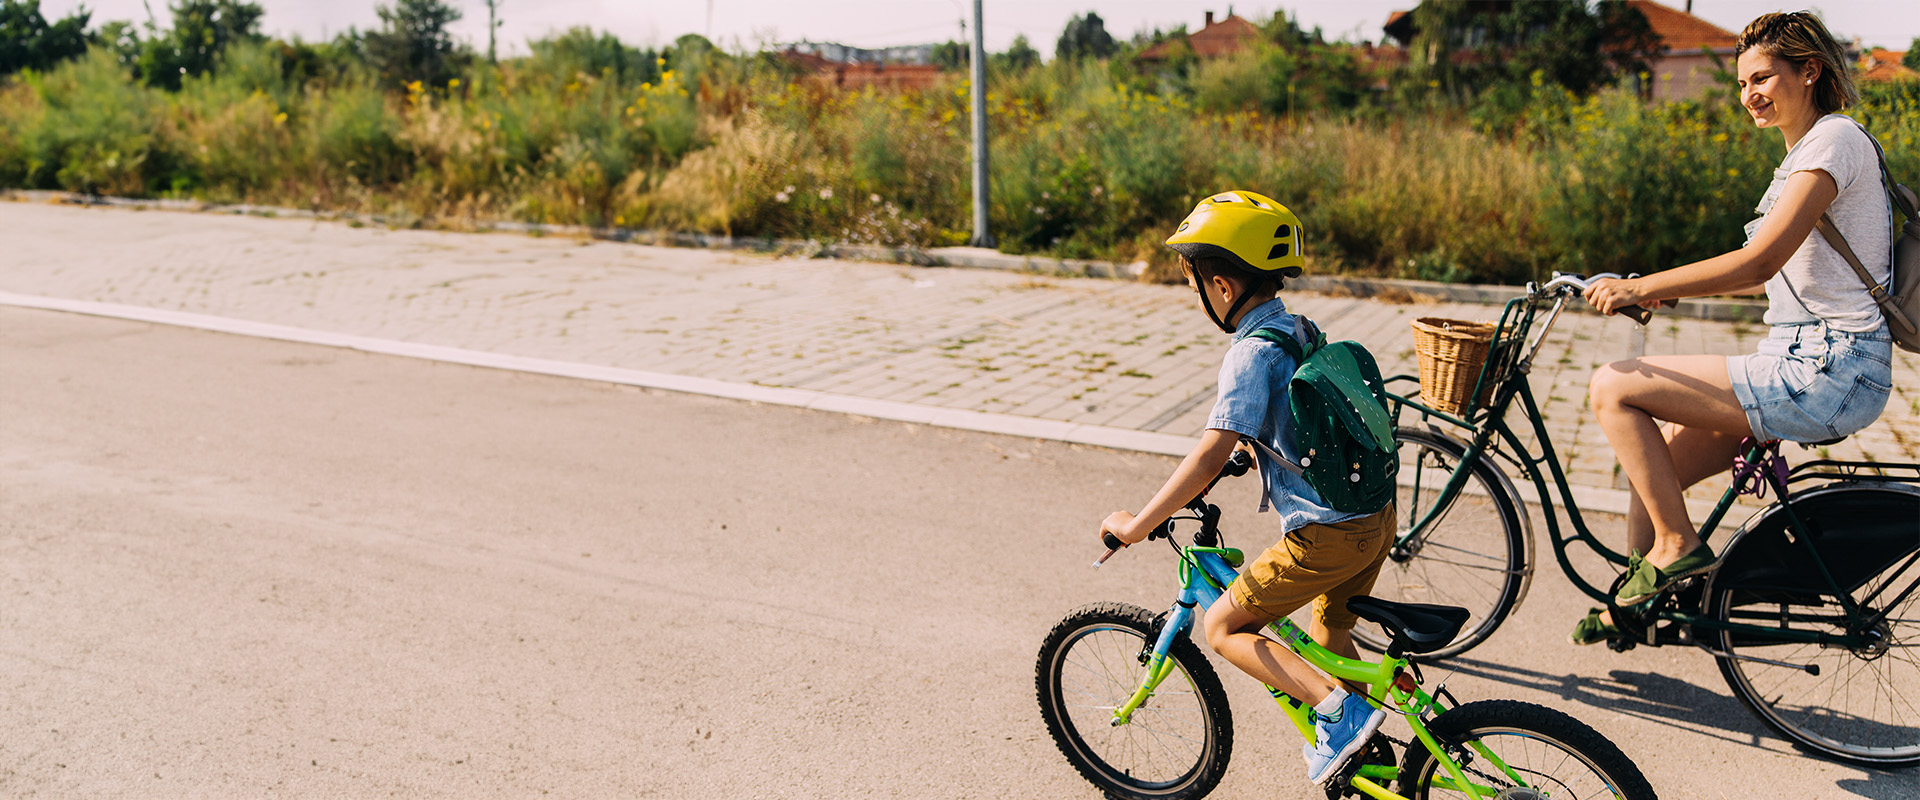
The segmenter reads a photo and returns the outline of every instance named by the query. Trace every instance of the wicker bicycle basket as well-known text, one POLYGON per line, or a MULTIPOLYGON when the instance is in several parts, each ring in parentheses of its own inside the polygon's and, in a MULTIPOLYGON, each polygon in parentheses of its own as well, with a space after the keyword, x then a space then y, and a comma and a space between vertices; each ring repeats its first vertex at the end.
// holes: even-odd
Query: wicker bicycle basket
POLYGON ((1427 406, 1446 413, 1457 414, 1466 406, 1487 358, 1496 326, 1492 323, 1425 317, 1411 322, 1418 360, 1420 393, 1427 406))

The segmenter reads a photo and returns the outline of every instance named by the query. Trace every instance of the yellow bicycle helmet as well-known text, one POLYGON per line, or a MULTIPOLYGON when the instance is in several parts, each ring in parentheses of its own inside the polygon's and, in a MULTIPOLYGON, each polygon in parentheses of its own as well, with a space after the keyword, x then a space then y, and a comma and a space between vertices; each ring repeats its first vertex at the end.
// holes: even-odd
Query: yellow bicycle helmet
MULTIPOLYGON (((1297 216, 1284 206, 1268 197, 1250 191, 1237 190, 1220 193, 1203 199, 1164 243, 1197 266, 1204 259, 1223 261, 1247 277, 1296 278, 1303 273, 1304 259, 1301 253, 1301 227, 1297 216)), ((1202 301, 1208 314, 1219 327, 1230 333, 1234 330, 1215 313, 1203 292, 1202 301)), ((1239 297, 1225 317, 1230 321, 1252 294, 1239 297)))

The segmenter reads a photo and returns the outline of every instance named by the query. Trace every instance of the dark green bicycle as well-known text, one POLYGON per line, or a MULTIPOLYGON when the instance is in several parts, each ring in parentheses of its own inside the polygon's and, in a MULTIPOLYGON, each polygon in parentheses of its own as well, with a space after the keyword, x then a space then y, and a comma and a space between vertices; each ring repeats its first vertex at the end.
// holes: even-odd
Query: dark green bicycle
MULTIPOLYGON (((1523 600, 1537 557, 1529 514, 1501 462, 1518 469, 1537 491, 1554 557, 1576 588, 1609 607, 1625 637, 1609 644, 1618 651, 1638 646, 1691 645, 1713 655, 1734 694, 1765 723, 1802 748, 1845 762, 1878 767, 1906 767, 1920 762, 1920 464, 1816 460, 1788 468, 1775 441, 1745 443, 1733 481, 1700 528, 1703 541, 1718 528, 1742 490, 1771 489, 1776 502, 1754 513, 1718 548, 1723 558, 1716 571, 1680 582, 1643 603, 1623 608, 1612 604, 1615 586, 1601 586, 1578 574, 1567 555, 1576 541, 1617 567, 1628 560, 1592 536, 1569 487, 1527 379, 1534 359, 1562 310, 1592 282, 1583 276, 1559 274, 1505 305, 1471 400, 1459 414, 1447 414, 1419 402, 1416 394, 1394 395, 1396 438, 1400 444, 1400 533, 1372 593, 1385 599, 1462 606, 1471 616, 1452 641, 1434 651, 1433 658, 1460 654, 1486 640, 1523 600), (1515 407, 1528 422, 1539 452, 1529 449, 1507 418, 1515 407), (1571 530, 1561 529, 1554 498, 1563 503, 1571 530), (1549 311, 1536 333, 1535 320, 1542 309, 1549 311)), ((1356 629, 1355 640, 1378 653, 1391 643, 1379 634, 1356 629)), ((1389 387, 1418 379, 1403 375, 1386 379, 1389 387)))

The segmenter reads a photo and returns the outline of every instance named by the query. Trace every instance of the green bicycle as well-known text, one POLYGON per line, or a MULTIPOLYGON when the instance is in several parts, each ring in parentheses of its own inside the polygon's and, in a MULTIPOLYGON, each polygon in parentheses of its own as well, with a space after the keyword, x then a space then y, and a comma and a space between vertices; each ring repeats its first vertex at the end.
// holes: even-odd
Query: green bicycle
MULTIPOLYGON (((1722 547, 1719 568, 1627 609, 1612 605, 1615 589, 1583 579, 1567 556, 1576 541, 1617 567, 1628 560, 1591 535, 1563 472, 1526 377, 1558 314, 1592 282, 1579 275, 1557 274, 1544 285, 1529 284, 1526 296, 1507 302, 1472 397, 1461 414, 1447 414, 1390 390, 1400 451, 1399 534, 1372 592, 1390 600, 1450 604, 1468 609, 1469 622, 1431 657, 1455 656, 1486 640, 1524 598, 1535 566, 1532 526, 1524 502, 1496 458, 1519 469, 1537 490, 1555 559, 1576 588, 1609 607, 1625 637, 1609 643, 1617 651, 1641 645, 1693 645, 1714 656, 1733 693, 1763 722, 1804 749, 1842 761, 1881 768, 1920 765, 1920 709, 1911 697, 1920 687, 1920 485, 1920 465, 1817 460, 1789 469, 1773 441, 1745 443, 1730 485, 1701 527, 1703 541, 1717 528, 1741 492, 1772 491, 1776 502, 1754 513, 1722 547), (1505 417, 1517 404, 1539 450, 1530 450, 1505 417), (1564 503, 1572 532, 1562 531, 1553 498, 1564 503), (1539 332, 1533 332, 1536 313, 1551 305, 1539 332)), ((1370 631, 1355 630, 1356 643, 1377 653, 1392 642, 1370 631)), ((1403 375, 1386 379, 1388 386, 1418 379, 1403 375)))
MULTIPOLYGON (((1189 636, 1197 613, 1211 606, 1235 578, 1243 553, 1221 545, 1218 507, 1204 501, 1204 492, 1186 505, 1190 515, 1175 515, 1149 538, 1167 540, 1178 556, 1182 588, 1172 607, 1161 613, 1122 603, 1096 603, 1069 612, 1048 634, 1038 654, 1035 683, 1043 717, 1057 746, 1080 774, 1110 796, 1130 800, 1182 800, 1204 796, 1216 786, 1229 764, 1233 736, 1231 714, 1219 677, 1189 636), (1199 521, 1200 528, 1184 548, 1173 541, 1175 521, 1199 521)), ((1347 608, 1387 630, 1385 657, 1379 662, 1345 659, 1318 645, 1288 618, 1277 620, 1268 629, 1295 652, 1330 675, 1362 686, 1375 703, 1404 718, 1414 736, 1403 742, 1380 733, 1328 783, 1328 798, 1519 800, 1610 797, 1625 800, 1653 800, 1655 793, 1637 767, 1612 743, 1572 716, 1537 705, 1501 699, 1460 704, 1443 685, 1428 693, 1416 658, 1452 642, 1468 618, 1464 609, 1356 597, 1347 608), (1394 745, 1404 750, 1396 763, 1394 745)), ((1310 707, 1270 686, 1268 691, 1308 742, 1315 736, 1310 707)), ((1238 453, 1215 479, 1245 474, 1252 461, 1238 453)))

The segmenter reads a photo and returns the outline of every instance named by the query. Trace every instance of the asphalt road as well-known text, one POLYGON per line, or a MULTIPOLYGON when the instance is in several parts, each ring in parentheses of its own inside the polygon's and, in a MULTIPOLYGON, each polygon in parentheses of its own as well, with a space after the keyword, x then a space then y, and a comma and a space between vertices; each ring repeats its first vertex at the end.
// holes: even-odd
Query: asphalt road
MULTIPOLYGON (((1071 607, 1102 599, 1164 607, 1174 587, 1173 560, 1160 549, 1131 550, 1094 572, 1095 525, 1108 510, 1139 507, 1174 463, 1157 457, 43 312, 0 309, 0 797, 422 796, 1094 798, 1046 737, 1032 695, 1033 655, 1048 626, 1071 607)), ((1635 757, 1665 797, 1920 797, 1920 772, 1875 773, 1804 757, 1773 737, 1731 698, 1708 656, 1669 648, 1617 655, 1564 643, 1584 604, 1549 567, 1515 620, 1461 663, 1448 683, 1462 699, 1509 697, 1555 705, 1589 722, 1635 757)), ((1226 672, 1239 726, 1233 765, 1215 798, 1310 798, 1293 734, 1252 683, 1226 672)), ((1222 489, 1231 544, 1252 548, 1272 541, 1250 480, 1222 489)))

